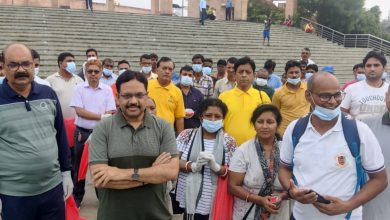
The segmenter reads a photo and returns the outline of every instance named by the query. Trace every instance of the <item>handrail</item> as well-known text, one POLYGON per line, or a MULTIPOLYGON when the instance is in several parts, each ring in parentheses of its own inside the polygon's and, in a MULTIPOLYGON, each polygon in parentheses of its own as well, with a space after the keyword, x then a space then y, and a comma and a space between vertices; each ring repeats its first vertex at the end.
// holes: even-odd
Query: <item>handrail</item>
POLYGON ((345 47, 366 48, 370 48, 381 51, 387 55, 390 55, 390 41, 388 41, 370 34, 345 34, 335 30, 331 28, 320 24, 305 18, 301 16, 301 26, 302 30, 310 21, 315 29, 313 33, 334 43, 336 43, 345 47))

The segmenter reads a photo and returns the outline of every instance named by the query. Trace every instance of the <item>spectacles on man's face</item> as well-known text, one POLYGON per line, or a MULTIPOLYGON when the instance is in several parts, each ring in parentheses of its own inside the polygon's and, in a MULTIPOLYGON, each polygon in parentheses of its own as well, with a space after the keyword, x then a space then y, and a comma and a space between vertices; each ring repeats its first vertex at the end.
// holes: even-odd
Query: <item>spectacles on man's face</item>
POLYGON ((119 94, 119 96, 126 100, 131 100, 134 96, 137 99, 141 99, 145 97, 147 94, 148 93, 139 92, 137 93, 123 93, 119 94))
POLYGON ((315 93, 310 91, 310 93, 315 95, 319 97, 320 101, 324 102, 328 102, 330 101, 332 97, 337 101, 342 101, 343 97, 344 99, 345 93, 340 91, 332 94, 330 93, 315 93))
POLYGON ((100 73, 100 70, 92 70, 90 69, 86 71, 88 72, 86 73, 91 74, 96 74, 96 75, 100 73))
POLYGON ((8 69, 13 71, 17 71, 19 68, 20 67, 25 70, 28 70, 32 68, 33 66, 33 62, 29 61, 24 61, 20 63, 12 62, 6 65, 8 69))

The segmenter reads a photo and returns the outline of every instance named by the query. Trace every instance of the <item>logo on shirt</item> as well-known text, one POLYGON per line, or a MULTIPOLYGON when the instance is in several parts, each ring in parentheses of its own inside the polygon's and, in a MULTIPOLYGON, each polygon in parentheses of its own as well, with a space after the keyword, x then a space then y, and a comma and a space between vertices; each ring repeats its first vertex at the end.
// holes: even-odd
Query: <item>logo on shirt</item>
POLYGON ((48 108, 47 103, 43 102, 41 102, 40 105, 41 110, 48 110, 48 108))
POLYGON ((335 159, 336 159, 336 165, 338 168, 342 168, 346 167, 347 163, 347 158, 345 154, 341 153, 337 154, 337 155, 335 159))

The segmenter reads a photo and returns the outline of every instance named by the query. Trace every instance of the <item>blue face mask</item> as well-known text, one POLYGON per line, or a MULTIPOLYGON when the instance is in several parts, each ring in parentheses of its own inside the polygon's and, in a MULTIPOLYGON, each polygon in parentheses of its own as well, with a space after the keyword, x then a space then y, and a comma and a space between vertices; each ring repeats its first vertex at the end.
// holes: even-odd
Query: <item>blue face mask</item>
POLYGON ((210 133, 214 133, 221 129, 223 124, 223 121, 222 120, 212 121, 204 119, 203 118, 202 126, 206 131, 210 133))
POLYGON ((386 80, 387 76, 388 78, 388 73, 387 72, 383 72, 381 79, 384 80, 386 80))
MULTIPOLYGON (((313 114, 320 118, 322 120, 326 121, 330 121, 339 116, 341 113, 340 105, 338 106, 334 109, 330 109, 319 106, 315 104, 315 107, 313 112, 311 113, 313 114)), ((311 97, 313 101, 314 103, 313 97, 311 97)))
POLYGON ((198 73, 201 72, 202 72, 202 64, 193 64, 192 67, 193 71, 198 73))
POLYGON ((360 81, 367 79, 366 78, 365 74, 357 74, 356 77, 357 80, 360 81))
POLYGON ((300 80, 302 79, 298 78, 293 79, 295 78, 289 78, 288 77, 287 82, 293 85, 297 85, 298 84, 302 81, 300 80))
POLYGON ((143 73, 145 74, 149 74, 152 70, 152 67, 150 66, 146 66, 148 67, 143 67, 141 68, 143 73))
POLYGON ((211 75, 212 69, 209 67, 203 67, 202 69, 202 73, 206 75, 211 75))
POLYGON ((113 73, 113 71, 109 69, 103 68, 103 74, 108 77, 112 75, 113 73))
POLYGON ((308 71, 305 75, 306 80, 309 80, 313 75, 313 73, 309 72, 308 71))
POLYGON ((193 84, 193 78, 188 76, 182 76, 180 82, 183 86, 192 86, 193 84))
POLYGON ((65 68, 68 73, 72 73, 72 74, 76 72, 76 66, 75 62, 68 62, 67 65, 67 67, 65 68))

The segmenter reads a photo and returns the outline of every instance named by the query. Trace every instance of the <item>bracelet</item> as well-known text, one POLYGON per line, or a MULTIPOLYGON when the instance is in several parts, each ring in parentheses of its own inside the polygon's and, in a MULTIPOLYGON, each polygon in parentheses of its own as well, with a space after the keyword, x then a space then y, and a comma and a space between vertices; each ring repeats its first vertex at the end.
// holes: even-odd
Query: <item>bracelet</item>
POLYGON ((221 176, 223 177, 227 176, 228 172, 228 170, 225 166, 224 169, 225 167, 225 173, 221 176))
POLYGON ((187 173, 189 172, 188 168, 188 164, 192 163, 190 162, 192 161, 187 161, 185 165, 185 169, 187 173))
POLYGON ((248 202, 249 196, 253 193, 248 193, 246 197, 245 202, 248 202))
POLYGON ((292 188, 288 188, 287 190, 287 194, 289 198, 293 198, 292 197, 290 193, 290 189, 292 188))

